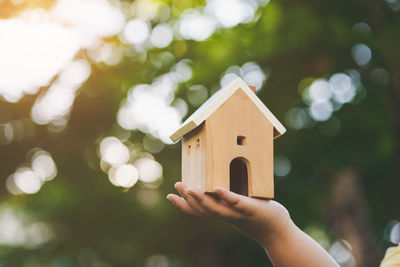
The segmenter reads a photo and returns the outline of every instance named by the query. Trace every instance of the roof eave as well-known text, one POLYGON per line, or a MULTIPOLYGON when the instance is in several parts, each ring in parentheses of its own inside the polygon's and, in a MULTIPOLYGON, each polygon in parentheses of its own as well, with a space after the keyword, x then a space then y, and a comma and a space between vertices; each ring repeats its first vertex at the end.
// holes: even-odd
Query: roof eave
POLYGON ((181 127, 174 133, 170 136, 170 139, 174 142, 178 141, 178 140, 186 134, 193 130, 194 129, 198 127, 198 125, 193 121, 189 121, 189 122, 181 127))

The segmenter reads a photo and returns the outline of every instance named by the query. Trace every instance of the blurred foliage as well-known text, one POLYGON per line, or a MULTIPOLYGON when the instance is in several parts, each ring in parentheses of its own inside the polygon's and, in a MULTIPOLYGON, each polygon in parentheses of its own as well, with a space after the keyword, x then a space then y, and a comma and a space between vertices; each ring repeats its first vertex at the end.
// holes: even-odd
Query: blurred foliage
MULTIPOLYGON (((148 50, 144 60, 127 56, 116 66, 93 63, 90 77, 75 100, 66 130, 59 133, 50 133, 45 125, 32 125, 34 132, 32 138, 0 146, 0 177, 3 185, 10 174, 25 160, 26 154, 32 147, 40 147, 51 153, 58 167, 58 176, 34 195, 12 195, 2 186, 0 192, 2 207, 11 207, 51 226, 54 237, 42 245, 32 247, 0 245, 0 266, 269 266, 269 260, 261 247, 223 223, 188 217, 177 210, 165 199, 166 194, 174 191, 173 184, 180 179, 180 144, 168 145, 154 157, 163 167, 163 182, 156 190, 139 183, 127 191, 113 186, 100 168, 96 150, 101 138, 114 135, 120 129, 116 122, 116 114, 130 87, 140 83, 150 83, 158 76, 169 71, 172 65, 182 59, 190 59, 193 75, 191 79, 179 85, 176 96, 185 99, 190 85, 201 84, 212 90, 220 86, 218 82, 228 67, 255 61, 269 77, 257 95, 286 126, 285 113, 293 107, 306 108, 300 93, 306 79, 327 78, 336 73, 353 69, 359 72, 364 91, 325 122, 314 122, 310 127, 299 130, 288 127, 287 133, 275 141, 277 154, 286 156, 291 162, 291 172, 285 177, 276 177, 276 199, 288 208, 294 221, 302 228, 317 226, 323 229, 331 242, 343 238, 332 227, 328 217, 332 185, 340 171, 349 167, 357 171, 368 215, 365 219, 379 255, 391 244, 384 235, 385 226, 392 220, 399 218, 400 114, 400 36, 398 32, 400 21, 399 13, 389 7, 392 1, 309 1, 274 0, 258 10, 253 21, 230 28, 220 28, 206 41, 175 40, 166 48, 148 50), (356 65, 350 53, 356 43, 367 44, 372 52, 372 60, 365 66, 356 65), (370 75, 375 68, 384 68, 389 74, 390 80, 386 85, 378 82, 370 75), (166 51, 171 52, 174 58, 161 64, 154 64, 156 58, 166 51), (354 31, 354 25, 361 22, 367 23, 371 29, 369 33, 354 31), (340 131, 330 135, 332 120, 340 121, 340 131)), ((0 122, 5 123, 11 120, 30 120, 30 110, 37 95, 24 97, 17 103, 0 102, 0 122)), ((53 1, 13 1, 0 1, 0 17, 5 18, 14 16, 24 9, 34 6, 49 8, 53 1)), ((187 9, 203 5, 205 1, 162 1, 170 5, 174 19, 187 9)), ((140 147, 145 134, 135 130, 128 139, 132 143, 140 147)), ((189 115, 198 107, 189 106, 189 115)))

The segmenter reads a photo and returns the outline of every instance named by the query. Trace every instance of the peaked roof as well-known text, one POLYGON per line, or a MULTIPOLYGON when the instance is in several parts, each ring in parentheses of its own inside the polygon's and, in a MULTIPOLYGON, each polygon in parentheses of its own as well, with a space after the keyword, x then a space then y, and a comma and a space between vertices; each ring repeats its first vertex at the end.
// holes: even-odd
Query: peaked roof
POLYGON ((198 109, 188 118, 183 122, 179 129, 176 130, 170 137, 171 140, 175 142, 183 136, 191 131, 197 127, 203 122, 211 116, 223 103, 239 89, 243 90, 261 112, 271 123, 275 129, 274 138, 278 137, 286 132, 286 129, 262 102, 256 95, 241 78, 237 78, 228 85, 218 91, 212 96, 198 109))

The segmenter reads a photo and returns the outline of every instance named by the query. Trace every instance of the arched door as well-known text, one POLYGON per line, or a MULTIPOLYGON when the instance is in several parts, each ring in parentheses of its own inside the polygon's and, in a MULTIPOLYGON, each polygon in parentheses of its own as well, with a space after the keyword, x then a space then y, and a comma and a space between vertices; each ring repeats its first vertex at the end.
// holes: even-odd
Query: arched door
POLYGON ((230 166, 230 190, 233 192, 243 195, 248 196, 248 172, 246 164, 245 159, 241 158, 236 158, 231 161, 230 166))

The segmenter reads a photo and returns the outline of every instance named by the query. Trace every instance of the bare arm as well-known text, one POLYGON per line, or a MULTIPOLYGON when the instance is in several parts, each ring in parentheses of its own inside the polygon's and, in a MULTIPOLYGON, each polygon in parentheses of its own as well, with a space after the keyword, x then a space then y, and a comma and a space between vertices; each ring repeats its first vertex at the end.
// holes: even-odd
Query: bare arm
POLYGON ((195 188, 191 188, 181 183, 177 183, 175 187, 182 197, 172 194, 166 197, 176 206, 186 213, 197 216, 220 218, 230 223, 245 234, 259 242, 264 247, 274 266, 338 266, 326 251, 316 242, 310 237, 299 229, 292 221, 286 208, 277 202, 270 200, 263 200, 246 197, 229 191, 219 187, 215 189, 216 196, 214 197, 206 194, 195 188))

